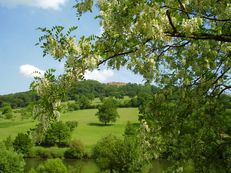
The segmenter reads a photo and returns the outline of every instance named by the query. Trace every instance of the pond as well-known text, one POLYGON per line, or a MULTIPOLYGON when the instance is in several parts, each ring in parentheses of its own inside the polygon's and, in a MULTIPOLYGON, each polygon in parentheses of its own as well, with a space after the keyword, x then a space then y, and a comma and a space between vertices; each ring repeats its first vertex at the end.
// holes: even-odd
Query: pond
MULTIPOLYGON (((99 173, 100 171, 95 162, 92 160, 85 161, 79 160, 64 159, 63 161, 66 166, 67 166, 69 171, 75 173, 99 173)), ((162 171, 166 170, 170 165, 170 163, 166 161, 162 160, 155 160, 154 162, 153 160, 152 166, 149 171, 149 173, 162 173, 162 171)), ((27 173, 31 168, 35 168, 41 163, 47 161, 44 159, 26 159, 26 163, 25 172, 27 173)), ((185 171, 185 173, 191 173, 191 171, 185 171)))

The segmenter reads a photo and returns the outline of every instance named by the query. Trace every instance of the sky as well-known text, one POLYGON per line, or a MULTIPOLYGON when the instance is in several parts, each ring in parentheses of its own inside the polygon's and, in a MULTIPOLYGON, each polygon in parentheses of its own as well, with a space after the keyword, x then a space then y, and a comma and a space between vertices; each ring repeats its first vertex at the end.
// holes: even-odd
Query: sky
MULTIPOLYGON (((34 71, 39 71, 41 74, 49 68, 53 68, 57 70, 57 73, 63 73, 63 63, 57 62, 50 57, 42 57, 42 50, 39 46, 35 46, 41 34, 37 29, 39 27, 51 27, 57 25, 61 25, 65 27, 76 26, 79 26, 75 33, 78 39, 81 35, 100 34, 101 30, 97 20, 94 19, 94 13, 89 13, 83 16, 80 21, 77 20, 73 6, 76 0, 0 0, 0 95, 25 91, 29 90, 30 83, 32 82, 35 75, 34 71)), ((120 71, 110 70, 103 66, 100 71, 87 72, 85 76, 86 79, 94 79, 104 83, 114 81, 137 83, 142 83, 142 78, 125 69, 121 69, 120 71)))

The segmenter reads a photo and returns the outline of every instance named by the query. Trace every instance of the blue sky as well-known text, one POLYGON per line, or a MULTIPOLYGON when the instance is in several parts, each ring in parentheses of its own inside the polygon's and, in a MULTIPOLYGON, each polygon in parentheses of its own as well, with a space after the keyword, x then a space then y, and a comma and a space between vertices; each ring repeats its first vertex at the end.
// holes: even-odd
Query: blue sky
MULTIPOLYGON (((42 58, 42 51, 39 47, 35 45, 41 33, 35 28, 42 27, 50 27, 56 25, 61 25, 66 27, 75 26, 79 27, 76 33, 77 38, 82 35, 96 34, 100 34, 100 28, 98 22, 93 19, 94 14, 90 14, 84 15, 82 19, 78 21, 75 15, 75 11, 72 7, 76 1, 73 0, 0 0, 0 95, 5 94, 19 92, 28 90, 30 84, 33 80, 33 76, 30 71, 39 70, 44 71, 49 68, 55 68, 58 72, 62 72, 62 64, 55 61, 48 57, 42 58)), ((103 66, 102 70, 98 72, 88 73, 85 77, 90 78, 97 79, 102 82, 116 81, 131 82, 142 82, 141 78, 124 69, 117 71, 106 70, 103 66)))

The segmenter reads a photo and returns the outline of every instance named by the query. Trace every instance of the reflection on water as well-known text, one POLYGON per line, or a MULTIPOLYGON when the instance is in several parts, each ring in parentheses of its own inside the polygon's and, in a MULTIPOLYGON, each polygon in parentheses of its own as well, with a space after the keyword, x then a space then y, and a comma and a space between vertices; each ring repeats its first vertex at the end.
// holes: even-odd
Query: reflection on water
MULTIPOLYGON (((90 160, 91 161, 86 161, 70 159, 64 159, 63 161, 64 163, 67 167, 69 172, 72 173, 99 173, 99 170, 97 166, 94 161, 90 160)), ((32 158, 34 159, 26 159, 26 163, 25 170, 26 173, 32 168, 36 168, 39 164, 44 162, 47 160, 45 159, 38 159, 32 158)))
MULTIPOLYGON (((64 159, 63 161, 64 163, 67 167, 70 173, 100 173, 100 171, 99 169, 93 160, 84 161, 80 160, 78 160, 64 159)), ((148 172, 151 173, 161 173, 165 170, 170 166, 170 163, 168 161, 162 160, 155 160, 154 162, 153 160, 152 166, 148 172)), ((35 168, 41 163, 47 161, 44 159, 36 159, 32 158, 34 159, 26 159, 26 163, 25 172, 27 173, 31 168, 35 168)), ((185 171, 185 173, 189 173, 192 171, 185 171)))

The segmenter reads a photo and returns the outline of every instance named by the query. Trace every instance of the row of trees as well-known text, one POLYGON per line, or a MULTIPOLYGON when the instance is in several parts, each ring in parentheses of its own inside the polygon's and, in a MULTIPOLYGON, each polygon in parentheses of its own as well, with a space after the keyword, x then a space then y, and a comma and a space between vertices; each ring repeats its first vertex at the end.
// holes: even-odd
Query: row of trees
POLYGON ((5 103, 10 104, 11 107, 14 108, 24 107, 37 100, 38 100, 38 96, 32 92, 30 91, 26 92, 23 92, 11 94, 5 95, 1 95, 0 98, 0 108, 4 106, 5 103))
POLYGON ((145 86, 146 85, 128 83, 128 84, 120 86, 107 84, 104 84, 97 81, 91 80, 87 80, 85 81, 81 81, 74 83, 70 90, 67 94, 69 98, 69 100, 77 100, 80 95, 81 98, 82 94, 90 99, 96 98, 113 97, 118 98, 122 98, 125 96, 132 97, 130 98, 137 96, 140 92, 144 93, 145 92, 149 93, 153 91, 158 90, 153 86, 149 85, 145 86))
MULTIPOLYGON (((71 87, 67 93, 65 100, 80 100, 86 98, 89 100, 93 100, 95 98, 114 97, 118 98, 122 98, 125 96, 131 97, 131 98, 136 96, 140 93, 144 93, 145 92, 149 93, 153 90, 156 90, 156 88, 152 86, 146 86, 139 84, 135 84, 129 83, 126 85, 120 86, 101 83, 97 81, 91 80, 86 80, 82 81, 79 81, 75 82, 73 86, 71 87)), ((9 104, 13 108, 25 107, 38 100, 39 98, 36 94, 30 91, 26 92, 24 92, 0 96, 0 108, 4 106, 4 104, 9 104)), ((79 106, 83 108, 86 103, 87 106, 87 102, 82 105, 79 106)))

